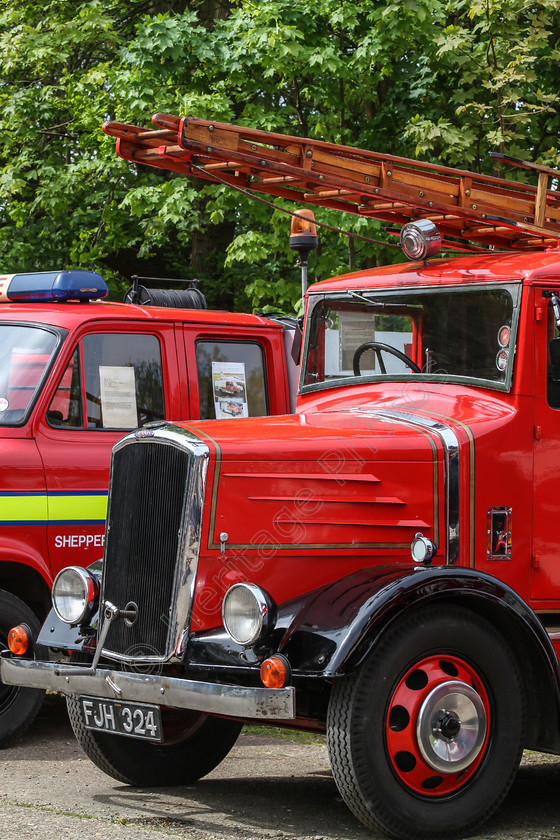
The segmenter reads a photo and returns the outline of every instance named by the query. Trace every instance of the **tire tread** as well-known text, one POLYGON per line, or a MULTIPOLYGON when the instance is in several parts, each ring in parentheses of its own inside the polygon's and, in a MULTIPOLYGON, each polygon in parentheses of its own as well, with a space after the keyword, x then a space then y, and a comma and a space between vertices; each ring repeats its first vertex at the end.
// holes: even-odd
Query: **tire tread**
POLYGON ((134 786, 151 787, 191 784, 209 773, 221 762, 234 745, 243 726, 239 722, 210 716, 206 716, 194 733, 170 742, 152 742, 89 729, 85 726, 79 701, 75 695, 67 695, 68 714, 75 736, 86 755, 100 770, 120 782, 134 786))
POLYGON ((513 679, 520 688, 523 683, 518 663, 505 639, 499 636, 489 622, 464 607, 435 607, 413 610, 384 636, 360 670, 337 680, 333 686, 327 721, 327 738, 330 760, 336 783, 344 800, 354 815, 368 828, 385 833, 400 840, 446 840, 473 831, 490 817, 504 800, 515 777, 523 749, 523 735, 526 714, 524 693, 520 690, 520 734, 517 755, 493 800, 485 810, 460 828, 423 830, 418 824, 412 825, 388 806, 379 791, 370 789, 365 793, 361 782, 369 773, 368 758, 364 749, 356 748, 357 724, 351 720, 355 708, 363 709, 368 702, 373 674, 377 674, 379 682, 386 678, 383 665, 387 650, 405 649, 410 642, 411 632, 419 633, 421 628, 435 620, 446 622, 451 626, 465 622, 475 622, 489 633, 511 669, 513 679))

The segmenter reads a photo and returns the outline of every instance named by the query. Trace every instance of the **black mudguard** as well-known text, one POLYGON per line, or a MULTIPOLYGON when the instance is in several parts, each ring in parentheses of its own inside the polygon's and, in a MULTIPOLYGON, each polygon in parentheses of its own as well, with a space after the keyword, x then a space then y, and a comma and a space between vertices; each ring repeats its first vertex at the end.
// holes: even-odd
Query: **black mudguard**
POLYGON ((442 566, 438 567, 374 568, 360 570, 314 593, 313 599, 295 616, 282 641, 281 649, 290 659, 294 670, 316 671, 324 677, 335 677, 358 668, 383 632, 405 612, 411 609, 443 602, 463 605, 484 615, 500 629, 511 624, 520 633, 527 636, 541 652, 551 677, 560 689, 558 661, 548 635, 535 614, 516 592, 498 579, 472 569, 442 566))
POLYGON ((524 684, 527 706, 527 726, 526 747, 560 754, 560 677, 558 660, 548 635, 535 614, 516 592, 496 578, 473 569, 444 566, 431 568, 419 567, 361 570, 315 593, 313 598, 295 616, 279 647, 291 663, 294 677, 340 678, 360 667, 385 631, 406 612, 420 609, 437 604, 460 605, 486 618, 509 643, 518 661, 524 684))

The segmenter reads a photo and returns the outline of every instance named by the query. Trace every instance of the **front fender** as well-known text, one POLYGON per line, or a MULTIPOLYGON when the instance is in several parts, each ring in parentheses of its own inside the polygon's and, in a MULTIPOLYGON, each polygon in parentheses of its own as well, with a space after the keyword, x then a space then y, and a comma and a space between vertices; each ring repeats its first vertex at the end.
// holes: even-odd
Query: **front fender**
POLYGON ((560 680, 557 659, 549 637, 534 613, 515 591, 496 578, 472 569, 447 566, 426 568, 417 566, 397 569, 393 567, 360 570, 319 591, 295 617, 282 642, 281 649, 290 658, 294 672, 333 678, 357 669, 368 655, 383 632, 406 611, 438 603, 461 604, 486 617, 503 632, 508 628, 517 635, 527 638, 540 653, 546 669, 560 697, 560 680))
POLYGON ((525 748, 560 753, 560 684, 558 660, 548 635, 535 614, 516 592, 494 577, 472 569, 447 567, 361 570, 316 593, 316 597, 299 611, 284 638, 282 648, 292 664, 294 676, 338 678, 359 668, 385 631, 406 612, 417 611, 420 629, 423 608, 437 604, 460 605, 485 618, 507 640, 518 663, 527 707, 527 726, 525 748))

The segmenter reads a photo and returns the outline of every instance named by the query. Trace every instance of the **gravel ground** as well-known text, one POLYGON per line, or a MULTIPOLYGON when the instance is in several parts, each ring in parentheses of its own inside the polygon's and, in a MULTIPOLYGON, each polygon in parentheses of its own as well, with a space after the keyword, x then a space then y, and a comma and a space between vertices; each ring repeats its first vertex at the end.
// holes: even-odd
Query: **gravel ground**
MULTIPOLYGON (((0 840, 159 840, 169 837, 185 840, 367 840, 381 840, 359 824, 342 803, 330 773, 326 749, 322 743, 305 744, 244 733, 226 760, 212 773, 193 787, 142 790, 121 785, 103 774, 85 758, 74 739, 66 717, 64 700, 50 695, 33 728, 21 739, 0 753, 0 840)), ((497 815, 477 836, 477 840, 560 840, 560 758, 527 753, 512 791, 497 815)))

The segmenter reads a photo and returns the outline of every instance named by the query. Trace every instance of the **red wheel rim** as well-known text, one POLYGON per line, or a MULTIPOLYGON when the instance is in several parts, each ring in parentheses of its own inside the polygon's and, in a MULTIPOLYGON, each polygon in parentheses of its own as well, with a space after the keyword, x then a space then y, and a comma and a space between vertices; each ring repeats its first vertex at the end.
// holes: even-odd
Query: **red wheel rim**
POLYGON ((462 787, 476 772, 484 757, 490 731, 490 712, 488 696, 479 675, 469 664, 454 656, 432 656, 421 660, 409 669, 399 682, 390 699, 387 711, 386 728, 386 745, 391 764, 396 775, 402 784, 420 794, 431 797, 448 795, 462 787))

